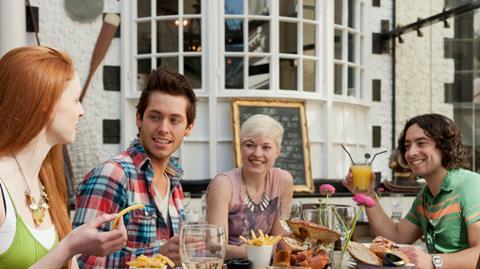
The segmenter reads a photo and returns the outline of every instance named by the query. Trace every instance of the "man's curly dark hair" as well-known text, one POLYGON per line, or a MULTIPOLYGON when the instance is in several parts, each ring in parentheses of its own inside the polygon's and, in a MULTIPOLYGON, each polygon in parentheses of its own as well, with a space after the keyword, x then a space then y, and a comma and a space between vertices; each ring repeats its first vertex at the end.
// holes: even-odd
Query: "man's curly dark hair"
POLYGON ((442 115, 441 114, 430 114, 426 114, 417 116, 408 120, 398 140, 399 149, 403 158, 404 158, 406 152, 405 141, 406 130, 413 125, 416 124, 424 130, 425 134, 436 142, 436 147, 440 149, 442 156, 442 165, 448 170, 459 168, 468 168, 470 165, 469 156, 469 150, 461 143, 461 131, 452 120, 442 115))

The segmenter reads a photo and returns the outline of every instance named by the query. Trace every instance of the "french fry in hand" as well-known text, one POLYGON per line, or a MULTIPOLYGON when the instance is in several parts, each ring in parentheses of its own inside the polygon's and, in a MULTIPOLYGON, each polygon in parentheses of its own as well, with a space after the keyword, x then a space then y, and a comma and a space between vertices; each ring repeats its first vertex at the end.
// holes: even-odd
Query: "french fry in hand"
POLYGON ((281 236, 273 236, 265 235, 263 231, 260 228, 258 231, 258 237, 252 229, 251 234, 252 239, 247 239, 243 236, 239 236, 239 237, 245 244, 249 245, 260 246, 269 245, 273 245, 278 242, 281 238, 281 236))
POLYGON ((144 208, 144 205, 142 204, 137 204, 130 206, 124 209, 118 213, 112 223, 112 230, 116 228, 121 217, 127 213, 132 210, 140 209, 144 208))
POLYGON ((173 268, 175 265, 169 258, 160 254, 158 254, 152 257, 148 257, 144 255, 142 255, 127 263, 130 267, 141 268, 162 268, 166 265, 173 268))

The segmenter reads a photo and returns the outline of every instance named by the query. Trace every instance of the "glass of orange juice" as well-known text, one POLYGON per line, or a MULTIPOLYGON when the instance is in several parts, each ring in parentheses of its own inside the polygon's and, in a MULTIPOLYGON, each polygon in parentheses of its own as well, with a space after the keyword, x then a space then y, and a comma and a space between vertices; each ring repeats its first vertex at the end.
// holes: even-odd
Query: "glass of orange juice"
POLYGON ((365 164, 353 164, 351 167, 352 176, 353 182, 353 192, 355 193, 360 192, 364 192, 364 193, 368 192, 371 179, 372 169, 371 165, 365 164))

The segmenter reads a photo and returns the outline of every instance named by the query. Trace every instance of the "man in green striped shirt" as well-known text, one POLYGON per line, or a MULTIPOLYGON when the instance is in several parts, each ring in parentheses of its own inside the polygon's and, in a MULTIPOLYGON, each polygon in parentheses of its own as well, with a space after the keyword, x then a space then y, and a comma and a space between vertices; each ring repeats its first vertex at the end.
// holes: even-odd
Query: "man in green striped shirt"
MULTIPOLYGON (((397 223, 391 220, 379 204, 366 210, 370 225, 375 234, 384 236, 398 243, 412 244, 423 235, 425 236, 428 253, 415 246, 409 246, 401 249, 409 258, 416 268, 475 268, 480 251, 480 175, 464 169, 468 164, 468 154, 465 146, 461 143, 461 133, 457 126, 447 117, 437 114, 426 114, 412 118, 407 122, 399 139, 399 149, 414 175, 425 179, 427 185, 417 196, 407 216, 397 223)), ((351 172, 344 183, 347 187, 351 187, 351 172)), ((374 197, 373 183, 370 192, 374 197)))

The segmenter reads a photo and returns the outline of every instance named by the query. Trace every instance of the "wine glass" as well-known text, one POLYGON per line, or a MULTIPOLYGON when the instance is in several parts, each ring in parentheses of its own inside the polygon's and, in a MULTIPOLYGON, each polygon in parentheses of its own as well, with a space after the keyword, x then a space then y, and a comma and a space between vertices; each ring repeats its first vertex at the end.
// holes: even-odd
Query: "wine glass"
POLYGON ((223 225, 203 224, 183 224, 180 233, 180 255, 183 267, 187 269, 200 269, 204 268, 215 269, 221 269, 222 267, 226 249, 226 241, 224 229, 223 225))
POLYGON ((292 231, 291 230, 286 222, 286 220, 298 219, 302 219, 302 206, 301 202, 292 200, 293 199, 285 199, 283 200, 279 200, 279 202, 277 208, 279 220, 281 225, 286 232, 290 233, 292 231))

